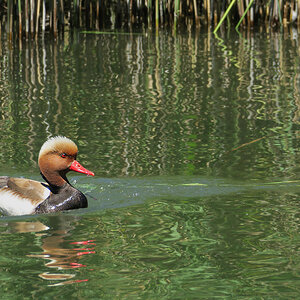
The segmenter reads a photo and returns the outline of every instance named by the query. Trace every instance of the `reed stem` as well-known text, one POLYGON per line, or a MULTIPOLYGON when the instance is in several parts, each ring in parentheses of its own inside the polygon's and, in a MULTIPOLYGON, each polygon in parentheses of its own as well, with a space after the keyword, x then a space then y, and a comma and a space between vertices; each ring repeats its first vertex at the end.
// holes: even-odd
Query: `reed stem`
POLYGON ((10 41, 12 40, 13 26, 13 3, 12 1, 8 1, 7 13, 8 23, 8 30, 9 34, 8 36, 10 41))
POLYGON ((21 9, 22 11, 21 6, 21 0, 18 0, 18 7, 19 23, 19 39, 22 39, 22 16, 21 9))
POLYGON ((175 0, 174 13, 174 26, 177 27, 177 23, 179 14, 180 4, 180 0, 175 0))
POLYGON ((213 32, 215 34, 218 30, 221 25, 226 17, 230 11, 232 7, 236 1, 237 0, 232 0, 226 11, 218 24, 213 32))
POLYGON ((198 26, 198 16, 197 5, 197 1, 195 0, 193 0, 194 11, 195 21, 198 26))
POLYGON ((57 18, 57 7, 56 0, 53 0, 53 30, 54 38, 58 37, 57 36, 57 20, 56 22, 57 18))
POLYGON ((28 39, 29 28, 29 24, 28 11, 28 0, 25 0, 25 29, 26 39, 28 39))
POLYGON ((148 20, 148 27, 151 27, 152 21, 152 0, 148 0, 148 4, 147 2, 148 6, 147 8, 148 20))
POLYGON ((277 0, 278 10, 280 24, 282 27, 283 24, 281 14, 281 2, 280 4, 279 0, 277 0))
POLYGON ((30 0, 30 27, 31 37, 33 36, 34 32, 34 14, 35 6, 35 2, 34 0, 30 0))
POLYGON ((64 30, 65 21, 64 14, 64 5, 63 0, 60 0, 60 21, 62 30, 64 30))
POLYGON ((298 0, 297 5, 297 16, 298 14, 297 19, 298 26, 300 26, 300 17, 299 13, 300 9, 300 0, 298 0))
POLYGON ((156 29, 160 28, 159 27, 159 0, 156 0, 155 5, 155 19, 156 29))
POLYGON ((243 20, 248 11, 252 4, 253 4, 254 0, 251 0, 247 7, 238 23, 235 28, 237 31, 238 29, 238 28, 243 20))
POLYGON ((46 0, 43 0, 43 9, 42 24, 42 29, 43 33, 45 31, 46 21, 46 0))
POLYGON ((39 27, 39 22, 40 6, 40 0, 38 0, 37 3, 36 19, 36 25, 35 34, 37 38, 39 27))

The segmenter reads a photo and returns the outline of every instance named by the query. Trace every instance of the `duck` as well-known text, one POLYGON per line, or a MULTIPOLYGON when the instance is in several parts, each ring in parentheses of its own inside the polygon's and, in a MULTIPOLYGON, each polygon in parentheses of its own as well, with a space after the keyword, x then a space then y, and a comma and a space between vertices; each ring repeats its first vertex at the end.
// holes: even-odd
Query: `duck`
POLYGON ((74 209, 85 208, 89 205, 86 196, 80 191, 71 185, 66 176, 69 171, 73 171, 89 175, 94 176, 94 173, 85 168, 76 160, 78 152, 77 145, 70 139, 64 136, 54 136, 45 141, 40 150, 38 158, 38 163, 41 175, 45 182, 40 182, 35 180, 29 179, 5 176, 0 176, 0 214, 9 216, 30 215, 56 212, 74 209))

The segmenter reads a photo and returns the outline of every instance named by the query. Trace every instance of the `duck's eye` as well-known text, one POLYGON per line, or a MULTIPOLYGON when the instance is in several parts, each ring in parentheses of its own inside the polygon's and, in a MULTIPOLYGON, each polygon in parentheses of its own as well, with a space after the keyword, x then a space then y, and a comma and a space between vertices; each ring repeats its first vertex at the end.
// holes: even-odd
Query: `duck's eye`
POLYGON ((60 155, 62 158, 66 158, 67 156, 67 154, 65 153, 63 153, 60 155))

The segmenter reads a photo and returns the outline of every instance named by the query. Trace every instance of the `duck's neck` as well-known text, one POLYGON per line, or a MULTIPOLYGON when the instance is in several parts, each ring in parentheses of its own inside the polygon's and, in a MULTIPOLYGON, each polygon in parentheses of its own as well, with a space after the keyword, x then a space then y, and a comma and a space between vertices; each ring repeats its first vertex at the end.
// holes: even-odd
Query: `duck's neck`
POLYGON ((40 171, 41 175, 46 182, 52 187, 56 189, 57 189, 65 185, 65 184, 69 184, 69 182, 67 178, 66 179, 66 174, 65 172, 61 174, 56 172, 52 172, 44 171, 45 172, 40 171))

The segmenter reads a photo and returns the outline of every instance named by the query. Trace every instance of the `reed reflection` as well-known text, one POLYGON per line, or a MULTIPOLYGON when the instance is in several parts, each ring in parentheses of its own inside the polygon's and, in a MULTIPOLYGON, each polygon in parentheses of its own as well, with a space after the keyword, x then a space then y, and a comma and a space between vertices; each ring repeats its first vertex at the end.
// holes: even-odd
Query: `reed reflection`
POLYGON ((93 169, 105 176, 127 176, 177 174, 210 174, 235 177, 248 176, 251 172, 259 177, 265 177, 259 171, 267 165, 271 165, 268 175, 293 177, 297 151, 294 147, 294 133, 299 125, 299 88, 297 35, 271 34, 262 39, 246 32, 239 36, 235 35, 229 39, 221 32, 218 40, 210 34, 204 35, 199 31, 182 35, 173 35, 163 31, 156 35, 87 35, 76 32, 71 32, 55 42, 40 39, 23 45, 22 51, 16 46, 11 49, 4 43, 0 63, 6 71, 0 73, 0 94, 2 99, 1 108, 0 136, 7 146, 1 150, 0 161, 19 168, 29 168, 33 166, 41 143, 47 136, 57 134, 65 135, 78 142, 87 168, 92 162, 89 152, 93 149, 93 169), (251 146, 235 151, 230 151, 246 143, 251 146), (287 168, 278 167, 284 158, 287 168), (239 170, 247 170, 242 175, 239 170))
POLYGON ((80 268, 85 268, 88 266, 80 262, 82 257, 86 255, 95 254, 95 240, 75 241, 70 238, 70 231, 76 229, 73 220, 69 220, 66 222, 58 217, 55 222, 59 226, 49 227, 39 221, 27 222, 13 222, 9 224, 12 232, 25 233, 31 232, 35 234, 36 240, 42 249, 42 252, 38 254, 27 254, 27 257, 40 258, 46 261, 44 265, 52 271, 39 273, 39 277, 45 280, 51 281, 56 283, 50 283, 49 286, 56 286, 82 282, 88 281, 88 278, 76 279, 79 275, 75 272, 66 272, 66 269, 70 271, 80 268))

